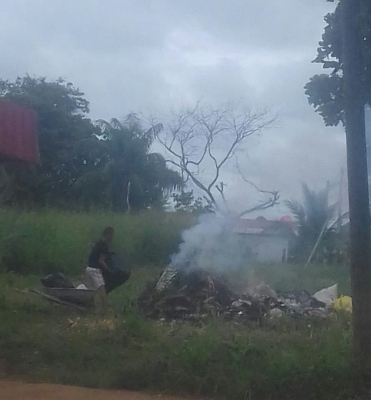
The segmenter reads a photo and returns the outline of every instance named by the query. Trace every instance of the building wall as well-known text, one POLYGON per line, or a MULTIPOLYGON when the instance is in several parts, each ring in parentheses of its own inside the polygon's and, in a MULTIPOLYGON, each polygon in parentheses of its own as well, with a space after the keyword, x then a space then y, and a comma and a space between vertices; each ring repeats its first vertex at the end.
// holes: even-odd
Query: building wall
POLYGON ((252 254, 257 261, 262 262, 282 262, 283 256, 288 254, 289 246, 289 239, 282 236, 269 236, 246 234, 242 236, 244 236, 247 245, 251 250, 252 254))

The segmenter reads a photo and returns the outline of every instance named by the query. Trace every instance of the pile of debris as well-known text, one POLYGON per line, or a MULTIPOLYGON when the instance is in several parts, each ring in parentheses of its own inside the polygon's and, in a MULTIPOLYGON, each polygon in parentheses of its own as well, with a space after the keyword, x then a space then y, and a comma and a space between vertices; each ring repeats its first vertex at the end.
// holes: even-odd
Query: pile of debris
POLYGON ((276 293, 269 286, 262 284, 244 294, 238 294, 233 291, 226 277, 219 274, 211 274, 202 268, 173 268, 169 267, 163 271, 157 282, 148 285, 138 300, 138 305, 146 317, 155 319, 170 320, 176 320, 201 321, 211 315, 221 316, 228 320, 244 322, 251 321, 261 321, 266 318, 277 317, 287 314, 294 317, 299 316, 320 317, 324 319, 327 315, 326 304, 317 300, 305 291, 276 293))

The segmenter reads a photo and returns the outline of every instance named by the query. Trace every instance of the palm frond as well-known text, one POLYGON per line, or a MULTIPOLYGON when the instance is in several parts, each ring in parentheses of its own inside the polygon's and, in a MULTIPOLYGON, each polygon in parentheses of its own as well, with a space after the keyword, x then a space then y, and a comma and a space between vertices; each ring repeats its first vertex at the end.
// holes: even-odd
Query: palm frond
POLYGON ((299 227, 304 225, 306 221, 306 216, 304 206, 297 201, 291 200, 287 200, 286 199, 285 204, 291 212, 293 214, 294 218, 297 223, 299 227))

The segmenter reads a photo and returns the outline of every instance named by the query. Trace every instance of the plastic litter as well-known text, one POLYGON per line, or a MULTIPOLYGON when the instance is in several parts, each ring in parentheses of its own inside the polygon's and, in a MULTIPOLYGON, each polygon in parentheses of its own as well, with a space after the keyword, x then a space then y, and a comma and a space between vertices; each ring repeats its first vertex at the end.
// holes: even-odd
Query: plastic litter
POLYGON ((319 301, 326 304, 326 306, 330 306, 338 297, 338 284, 336 284, 332 286, 321 290, 314 294, 313 297, 314 298, 319 301))
POLYGON ((88 290, 88 288, 83 284, 81 284, 77 286, 77 289, 82 290, 88 290))
POLYGON ((334 301, 331 305, 331 309, 332 308, 337 311, 346 311, 351 313, 352 311, 352 298, 348 296, 340 296, 339 298, 334 301))

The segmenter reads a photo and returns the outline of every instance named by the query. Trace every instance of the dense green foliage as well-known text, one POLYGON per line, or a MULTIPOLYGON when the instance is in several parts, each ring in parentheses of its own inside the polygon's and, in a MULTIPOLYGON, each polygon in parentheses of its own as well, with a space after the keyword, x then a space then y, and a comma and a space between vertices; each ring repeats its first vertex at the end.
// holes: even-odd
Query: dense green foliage
POLYGON ((189 212, 193 214, 198 215, 206 213, 211 213, 215 212, 215 208, 213 204, 206 198, 199 197, 195 198, 193 190, 187 191, 182 190, 178 193, 173 193, 174 206, 175 210, 180 211, 189 212))
POLYGON ((114 210, 139 209, 151 207, 162 207, 171 190, 182 186, 182 180, 179 174, 167 168, 165 161, 161 155, 151 152, 152 137, 144 131, 137 120, 132 116, 123 122, 113 119, 111 124, 95 124, 87 116, 89 105, 82 92, 75 88, 73 84, 60 79, 54 82, 50 82, 43 78, 32 78, 27 76, 12 82, 0 80, 0 97, 31 107, 36 111, 37 116, 41 165, 33 167, 17 162, 2 162, 0 174, 0 205, 21 205, 28 208, 48 206, 78 209, 102 208, 114 210), (130 194, 126 193, 130 186, 130 194))
MULTIPOLYGON (((323 68, 332 70, 330 74, 322 74, 313 76, 305 87, 305 92, 308 97, 309 102, 323 118, 326 125, 337 126, 340 122, 344 123, 343 73, 341 29, 341 0, 334 11, 326 15, 325 20, 327 24, 321 41, 319 42, 318 53, 314 61, 323 65, 323 68)), ((363 44, 363 51, 364 73, 363 77, 364 85, 364 102, 371 104, 371 2, 368 0, 362 0, 362 8, 358 17, 357 25, 359 28, 359 39, 363 44)))

